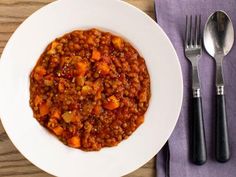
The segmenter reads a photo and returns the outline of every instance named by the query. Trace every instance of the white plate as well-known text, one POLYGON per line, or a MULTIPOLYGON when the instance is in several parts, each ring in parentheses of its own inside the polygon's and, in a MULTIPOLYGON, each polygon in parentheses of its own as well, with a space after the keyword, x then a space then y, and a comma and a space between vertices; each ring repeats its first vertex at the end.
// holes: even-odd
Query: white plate
POLYGON ((172 45, 168 38, 161 28, 149 17, 144 13, 136 8, 122 1, 114 0, 60 0, 52 3, 39 10, 28 18, 16 31, 7 44, 2 55, 0 65, 0 112, 3 125, 7 133, 14 144, 21 153, 35 165, 49 173, 57 176, 70 177, 78 176, 85 177, 111 177, 124 175, 140 167, 153 157, 161 148, 167 140, 174 128, 178 118, 181 106, 183 87, 181 70, 178 58, 172 45), (109 148, 105 148, 98 152, 86 152, 76 149, 70 148, 64 145, 48 132, 33 118, 31 109, 29 106, 29 74, 40 55, 51 40, 75 29, 89 28, 95 27, 116 33, 124 37, 132 43, 146 60, 151 79, 151 87, 152 95, 149 108, 145 116, 145 123, 139 127, 131 137, 121 143, 117 147, 109 148))

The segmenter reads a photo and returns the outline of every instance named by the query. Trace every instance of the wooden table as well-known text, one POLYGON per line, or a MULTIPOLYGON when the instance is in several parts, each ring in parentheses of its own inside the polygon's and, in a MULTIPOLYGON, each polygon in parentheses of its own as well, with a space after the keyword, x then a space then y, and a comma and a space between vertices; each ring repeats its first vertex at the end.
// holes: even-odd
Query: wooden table
MULTIPOLYGON (((0 54, 5 46, 5 45, 9 38, 18 26, 29 16, 35 11, 41 7, 53 1, 54 0, 0 0, 0 54)), ((48 174, 36 167, 23 157, 10 141, 2 126, 0 122, 0 177, 52 177, 48 174)), ((153 158, 152 160, 139 169, 125 177, 155 177, 155 161, 153 158)), ((144 11, 154 19, 154 4, 153 0, 124 0, 134 5, 144 11)))

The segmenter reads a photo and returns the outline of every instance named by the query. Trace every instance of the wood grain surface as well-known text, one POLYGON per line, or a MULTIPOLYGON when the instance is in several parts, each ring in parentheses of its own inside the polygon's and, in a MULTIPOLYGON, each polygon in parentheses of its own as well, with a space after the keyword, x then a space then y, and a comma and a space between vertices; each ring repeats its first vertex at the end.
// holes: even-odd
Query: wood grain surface
MULTIPOLYGON (((38 9, 54 0, 0 0, 0 54, 1 54, 8 40, 12 34, 21 23, 29 16, 38 9)), ((5 132, 3 127, 0 122, 0 177, 52 177, 48 174, 36 167, 21 155, 11 142, 5 132)), ((130 174, 124 177, 155 177, 155 161, 153 158, 152 160, 139 169, 134 172, 130 174)), ((154 0, 124 0, 130 3, 139 8, 145 12, 153 18, 154 18, 154 0)))

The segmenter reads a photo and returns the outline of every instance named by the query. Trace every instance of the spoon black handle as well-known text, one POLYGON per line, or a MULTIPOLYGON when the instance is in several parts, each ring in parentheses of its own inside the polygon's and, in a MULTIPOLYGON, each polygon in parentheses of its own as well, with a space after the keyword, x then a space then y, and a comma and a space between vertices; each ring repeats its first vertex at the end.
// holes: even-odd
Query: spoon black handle
POLYGON ((229 160, 230 158, 229 142, 228 133, 227 119, 226 112, 225 99, 224 95, 217 95, 217 104, 216 127, 216 160, 220 162, 225 162, 229 160))
POLYGON ((201 97, 197 97, 193 98, 193 117, 192 142, 192 160, 194 164, 201 165, 205 163, 207 159, 206 152, 206 146, 204 128, 203 119, 202 106, 202 102, 201 97))

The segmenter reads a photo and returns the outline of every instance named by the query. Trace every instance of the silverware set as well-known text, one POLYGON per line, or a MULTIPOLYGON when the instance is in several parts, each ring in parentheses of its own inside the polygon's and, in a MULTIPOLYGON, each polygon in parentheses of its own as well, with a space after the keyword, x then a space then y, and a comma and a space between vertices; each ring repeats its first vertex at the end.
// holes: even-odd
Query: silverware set
POLYGON ((216 160, 220 162, 227 162, 230 158, 230 154, 227 121, 224 87, 223 76, 223 72, 222 68, 224 55, 225 57, 231 49, 233 45, 234 41, 234 32, 232 23, 228 15, 223 11, 215 11, 208 19, 205 25, 203 36, 203 38, 201 34, 201 16, 195 16, 193 21, 193 16, 186 16, 185 46, 185 55, 192 64, 192 85, 193 97, 192 101, 193 107, 192 123, 191 150, 191 158, 193 162, 198 165, 202 165, 207 161, 207 157, 205 136, 203 116, 200 82, 198 71, 198 62, 201 57, 202 53, 202 38, 206 50, 211 57, 215 59, 216 69, 216 78, 215 82, 216 86, 216 114, 215 121, 216 125, 215 132, 216 135, 215 140, 215 152, 216 160))

